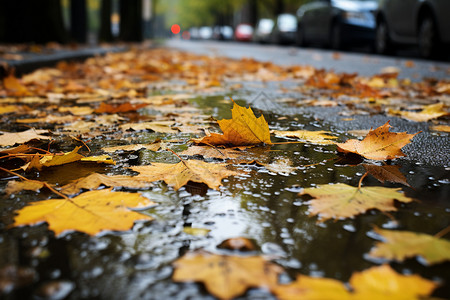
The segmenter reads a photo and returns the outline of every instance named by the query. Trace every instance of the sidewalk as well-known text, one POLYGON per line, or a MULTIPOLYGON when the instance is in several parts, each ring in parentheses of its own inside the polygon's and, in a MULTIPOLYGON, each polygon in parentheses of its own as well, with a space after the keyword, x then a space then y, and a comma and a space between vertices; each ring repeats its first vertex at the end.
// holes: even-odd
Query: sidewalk
POLYGON ((131 46, 127 44, 113 44, 94 46, 64 46, 57 44, 50 44, 46 46, 32 45, 0 45, 0 79, 7 75, 10 70, 14 69, 14 75, 19 76, 31 72, 39 68, 52 66, 61 61, 79 61, 91 57, 99 55, 104 55, 110 52, 119 52, 124 51, 131 46))

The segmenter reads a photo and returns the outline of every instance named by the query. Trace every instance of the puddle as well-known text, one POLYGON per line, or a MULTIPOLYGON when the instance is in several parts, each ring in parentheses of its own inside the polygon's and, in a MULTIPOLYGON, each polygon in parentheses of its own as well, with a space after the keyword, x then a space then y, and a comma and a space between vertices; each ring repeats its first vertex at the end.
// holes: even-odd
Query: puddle
MULTIPOLYGON (((297 196, 302 188, 331 183, 343 183, 356 186, 365 171, 363 165, 351 166, 337 162, 335 146, 304 144, 273 145, 267 156, 269 162, 286 157, 296 169, 288 174, 278 174, 258 165, 237 165, 233 167, 247 171, 242 176, 225 178, 219 191, 208 189, 201 185, 191 184, 175 191, 159 181, 142 194, 160 205, 143 212, 155 218, 153 222, 137 223, 129 233, 106 233, 94 238, 80 233, 69 233, 57 240, 44 224, 39 226, 8 229, 6 224, 12 224, 13 210, 18 210, 31 200, 46 199, 49 194, 25 192, 1 199, 0 204, 0 253, 1 261, 34 268, 40 276, 33 284, 18 289, 9 295, 7 299, 28 299, 46 282, 58 280, 75 287, 66 299, 213 299, 200 284, 171 282, 172 262, 189 250, 201 248, 213 251, 224 239, 241 236, 254 240, 260 252, 276 257, 275 261, 287 269, 291 276, 298 273, 316 276, 323 276, 347 281, 354 271, 360 271, 380 263, 366 256, 375 243, 372 232, 373 226, 435 234, 449 225, 450 195, 449 169, 417 163, 405 159, 395 160, 412 188, 398 184, 386 183, 386 187, 400 187, 408 196, 419 200, 409 204, 399 204, 399 211, 386 214, 374 210, 350 219, 317 223, 317 218, 310 216, 306 197, 297 196), (207 236, 190 235, 182 231, 184 227, 209 229, 207 236)), ((170 152, 155 152, 148 150, 140 150, 130 154, 114 153, 114 157, 119 163, 115 166, 61 166, 36 174, 36 178, 62 184, 94 172, 109 174, 132 174, 125 167, 156 162, 178 162, 178 158, 170 152)), ((268 117, 271 129, 283 129, 330 130, 342 139, 349 136, 330 123, 314 119, 312 114, 298 114, 293 109, 289 115, 272 114, 268 117)), ((428 268, 415 259, 410 259, 403 263, 391 265, 399 272, 413 273, 442 282, 450 277, 449 262, 428 268)), ((223 95, 191 99, 196 106, 218 119, 230 118, 231 101, 223 101, 223 95)), ((156 133, 129 133, 135 143, 147 143, 162 137, 156 133)), ((263 290, 251 290, 238 299, 275 299, 272 295, 263 290)), ((122 141, 94 139, 91 144, 94 149, 107 145, 114 146, 127 143, 122 141)), ((450 294, 449 283, 443 285, 433 295, 440 298, 450 294)), ((364 180, 364 186, 384 186, 369 175, 364 180)), ((173 148, 176 153, 185 149, 181 142, 173 148)), ((10 178, 2 178, 0 185, 2 191, 10 178)), ((238 103, 244 103, 243 98, 235 97, 238 103)), ((188 140, 190 136, 185 134, 182 139, 188 140)))

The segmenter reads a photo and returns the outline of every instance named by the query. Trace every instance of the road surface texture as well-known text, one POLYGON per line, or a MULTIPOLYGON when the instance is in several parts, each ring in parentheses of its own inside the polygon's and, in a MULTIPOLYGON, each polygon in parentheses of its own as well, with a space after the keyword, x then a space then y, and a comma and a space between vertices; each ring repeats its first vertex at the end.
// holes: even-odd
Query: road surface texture
MULTIPOLYGON (((339 52, 328 50, 270 45, 263 45, 247 43, 205 41, 186 41, 173 39, 166 41, 165 46, 198 54, 216 56, 224 56, 238 59, 243 58, 251 58, 256 60, 270 62, 281 65, 309 65, 320 69, 333 70, 338 73, 357 73, 363 76, 371 76, 381 73, 383 69, 393 67, 399 70, 399 78, 408 78, 413 81, 422 80, 428 78, 445 79, 450 77, 450 62, 430 61, 408 57, 408 58, 382 56, 363 53, 339 52)), ((352 116, 353 120, 349 121, 342 121, 342 116, 338 114, 343 108, 338 107, 305 107, 295 110, 290 107, 278 113, 283 114, 309 114, 316 119, 322 120, 324 125, 339 131, 360 130, 378 127, 390 120, 390 124, 394 127, 394 131, 399 132, 407 131, 408 133, 423 132, 414 138, 414 142, 403 148, 410 162, 432 166, 444 167, 447 173, 450 169, 450 139, 448 134, 438 135, 429 131, 427 122, 413 122, 384 114, 352 116)), ((255 87, 251 85, 246 86, 247 93, 237 96, 251 102, 261 94, 275 102, 277 98, 296 97, 300 100, 302 95, 296 94, 280 94, 278 83, 274 84, 267 83, 264 88, 260 86, 255 87)), ((446 102, 446 106, 450 105, 448 98, 438 100, 446 102)), ((429 104, 437 102, 437 99, 429 99, 429 104)), ((266 107, 256 107, 265 110, 271 110, 266 107)))

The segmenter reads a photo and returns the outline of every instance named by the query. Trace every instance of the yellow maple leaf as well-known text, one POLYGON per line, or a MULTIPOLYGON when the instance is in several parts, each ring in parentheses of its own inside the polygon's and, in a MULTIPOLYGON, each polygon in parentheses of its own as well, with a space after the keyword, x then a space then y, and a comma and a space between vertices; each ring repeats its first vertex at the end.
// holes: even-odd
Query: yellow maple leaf
POLYGON ((70 195, 78 193, 82 189, 86 189, 90 190, 95 189, 102 185, 110 187, 118 187, 137 188, 141 188, 150 187, 151 183, 141 180, 137 180, 135 176, 127 176, 123 175, 109 176, 97 173, 93 173, 86 177, 81 178, 63 186, 61 189, 62 193, 70 195))
POLYGON ((284 137, 294 137, 300 139, 300 141, 305 142, 309 142, 315 144, 334 144, 336 143, 331 140, 333 139, 337 139, 337 137, 331 135, 330 136, 331 132, 325 131, 311 131, 303 130, 291 131, 287 131, 273 130, 272 133, 273 133, 277 136, 284 137))
POLYGON ((249 288, 264 287, 270 289, 276 285, 278 280, 278 275, 282 273, 283 269, 279 266, 266 260, 260 256, 244 256, 246 257, 235 256, 217 255, 202 251, 188 253, 174 263, 175 269, 173 276, 173 280, 177 282, 190 281, 203 282, 207 290, 216 297, 220 299, 230 299, 242 294, 249 288))
POLYGON ((375 227, 375 232, 380 235, 386 241, 377 243, 371 251, 369 255, 373 257, 382 258, 393 260, 402 261, 409 257, 420 256, 429 264, 435 264, 450 260, 450 241, 425 234, 406 231, 384 230, 375 227))
POLYGON ((192 139, 196 143, 200 143, 212 145, 221 145, 244 146, 262 144, 271 144, 269 127, 263 115, 257 118, 254 114, 251 108, 248 108, 240 106, 233 101, 234 104, 232 110, 232 119, 227 119, 219 120, 218 123, 223 133, 224 134, 212 133, 200 139, 192 139))
POLYGON ((348 300, 353 299, 352 296, 343 283, 337 280, 328 278, 318 278, 302 275, 298 275, 295 281, 287 285, 278 285, 274 290, 275 295, 282 300, 299 300, 297 299, 308 300, 348 300))
POLYGON ((413 134, 408 134, 405 132, 399 133, 389 132, 390 127, 389 122, 373 130, 371 129, 365 138, 361 141, 354 139, 347 140, 345 143, 337 143, 337 150, 344 153, 354 153, 369 159, 378 160, 383 160, 397 158, 405 155, 401 150, 402 147, 409 143, 414 136, 420 132, 413 134))
POLYGON ((18 211, 18 215, 14 219, 14 227, 26 225, 36 225, 47 221, 50 230, 53 230, 57 236, 66 231, 78 231, 86 233, 90 235, 95 235, 105 230, 129 230, 137 220, 152 220, 152 218, 143 214, 130 210, 130 208, 143 208, 156 204, 141 195, 135 193, 117 192, 113 192, 109 189, 85 192, 71 199, 53 199, 34 202, 18 211))
POLYGON ((310 201, 310 210, 312 215, 319 215, 319 221, 324 221, 333 218, 347 218, 364 213, 370 209, 377 209, 381 211, 395 211, 394 199, 406 203, 414 200, 401 194, 399 188, 373 187, 355 187, 341 183, 332 185, 328 184, 324 185, 319 185, 314 188, 304 188, 300 194, 301 195, 307 194, 315 198, 310 201))
POLYGON ((354 292, 353 294, 355 299, 373 300, 388 299, 402 300, 423 299, 422 296, 429 296, 438 285, 434 282, 423 278, 418 275, 403 275, 396 272, 388 265, 381 265, 383 266, 373 267, 361 272, 354 273, 350 279, 350 284, 353 288, 354 292))
POLYGON ((140 173, 139 175, 135 176, 136 179, 151 182, 160 180, 164 180, 168 185, 172 186, 177 190, 183 186, 189 181, 198 182, 207 184, 211 188, 217 190, 221 184, 221 180, 226 177, 241 174, 238 172, 229 170, 226 168, 227 164, 215 163, 208 163, 196 160, 188 160, 186 161, 182 161, 176 164, 156 163, 146 166, 136 166, 131 168, 131 169, 140 173))
POLYGON ((423 299, 422 297, 429 296, 438 285, 434 282, 423 278, 417 275, 403 275, 396 272, 388 265, 373 267, 360 272, 353 273, 349 281, 352 291, 349 291, 343 283, 337 280, 326 278, 315 278, 302 275, 299 275, 295 281, 287 285, 279 285, 275 287, 274 292, 281 300, 294 300, 298 299, 307 300, 358 300, 362 299, 367 300, 406 300, 423 299))
POLYGON ((437 104, 426 105, 422 110, 418 112, 410 111, 403 111, 391 109, 388 110, 388 113, 392 115, 398 115, 406 119, 419 122, 426 122, 430 120, 438 118, 442 116, 449 115, 449 114, 444 108, 444 103, 435 103, 437 104))

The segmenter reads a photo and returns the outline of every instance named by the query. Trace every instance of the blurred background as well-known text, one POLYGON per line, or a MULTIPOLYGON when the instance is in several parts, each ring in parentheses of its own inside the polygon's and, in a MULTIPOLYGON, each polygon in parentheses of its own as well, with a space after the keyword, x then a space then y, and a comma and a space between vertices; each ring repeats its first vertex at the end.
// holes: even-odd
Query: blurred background
POLYGON ((189 40, 208 40, 235 41, 280 44, 295 44, 303 48, 311 45, 339 50, 344 50, 355 45, 367 47, 371 51, 381 54, 392 54, 398 49, 414 46, 422 57, 427 58, 448 57, 450 40, 450 1, 446 0, 163 0, 16 0, 0 2, 0 43, 30 43, 43 44, 54 42, 62 44, 73 43, 95 45, 104 42, 139 42, 152 39, 170 38, 189 40), (175 23, 177 30, 172 30, 175 23))

